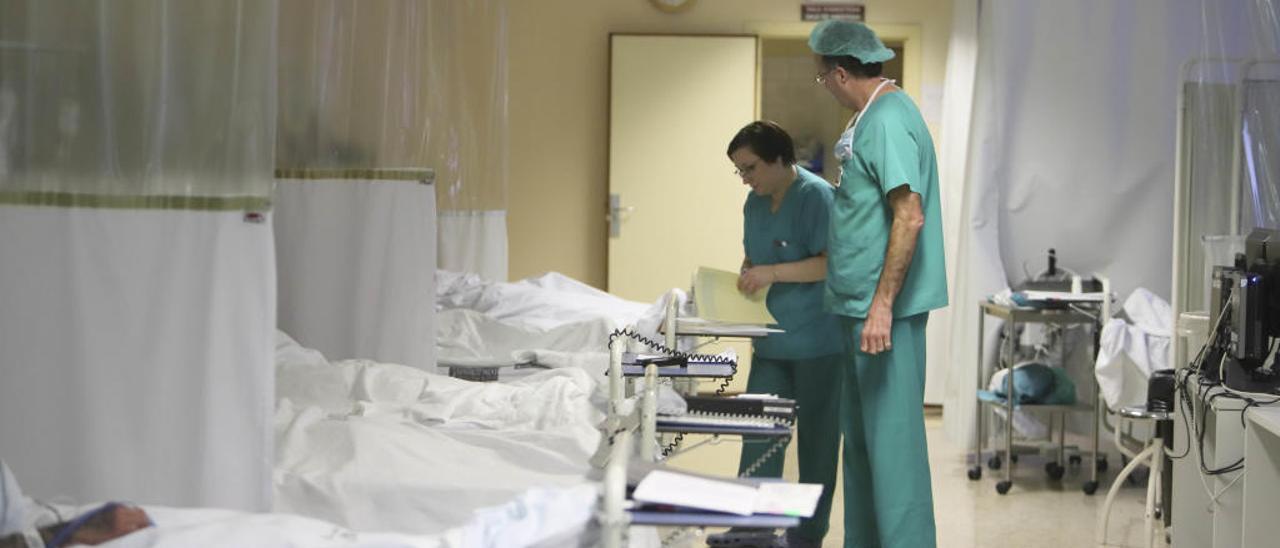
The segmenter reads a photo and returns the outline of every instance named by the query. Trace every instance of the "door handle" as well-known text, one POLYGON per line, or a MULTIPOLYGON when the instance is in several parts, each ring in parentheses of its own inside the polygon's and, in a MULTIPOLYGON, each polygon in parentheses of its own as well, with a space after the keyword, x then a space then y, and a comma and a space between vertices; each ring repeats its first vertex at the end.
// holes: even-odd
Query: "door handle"
POLYGON ((621 231, 621 223, 629 217, 631 213, 635 211, 636 207, 623 207, 621 204, 621 198, 619 194, 610 194, 610 212, 605 216, 610 226, 610 237, 615 238, 620 237, 621 231))

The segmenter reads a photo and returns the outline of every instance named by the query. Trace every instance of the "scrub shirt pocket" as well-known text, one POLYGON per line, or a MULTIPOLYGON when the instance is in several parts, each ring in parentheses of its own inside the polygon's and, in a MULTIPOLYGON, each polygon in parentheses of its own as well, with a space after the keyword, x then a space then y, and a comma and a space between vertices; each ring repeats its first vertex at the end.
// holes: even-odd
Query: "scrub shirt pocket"
POLYGON ((864 247, 836 244, 831 245, 831 277, 826 281, 835 294, 855 300, 869 299, 874 291, 882 268, 884 252, 864 247))
POLYGON ((786 263, 799 261, 807 258, 805 247, 802 241, 798 240, 791 231, 780 231, 780 233, 775 233, 774 238, 770 243, 773 253, 778 263, 786 263))

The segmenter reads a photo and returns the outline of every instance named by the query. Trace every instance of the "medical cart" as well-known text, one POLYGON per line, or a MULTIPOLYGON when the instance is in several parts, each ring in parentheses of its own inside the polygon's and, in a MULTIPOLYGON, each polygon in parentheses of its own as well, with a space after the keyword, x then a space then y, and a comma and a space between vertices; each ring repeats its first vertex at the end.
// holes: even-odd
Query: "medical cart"
MULTIPOLYGON (((993 397, 983 391, 995 371, 987 372, 984 357, 984 327, 987 315, 1004 320, 1002 342, 995 369, 1012 368, 1017 341, 1015 337, 1017 325, 1035 323, 1060 326, 1091 326, 1092 353, 1096 362, 1101 326, 1109 311, 1109 302, 1073 303, 1069 306, 1051 308, 1008 306, 983 300, 979 305, 977 367, 978 391, 976 417, 977 434, 971 466, 967 476, 975 481, 981 478, 983 457, 987 442, 984 424, 997 407, 1005 411, 1003 447, 993 452, 987 463, 993 471, 1004 467, 1003 480, 996 484, 998 494, 1006 494, 1012 486, 1012 469, 1016 458, 1015 449, 1030 447, 1037 450, 1042 444, 1015 442, 1013 431, 1014 413, 1020 409, 1047 412, 1050 418, 1049 439, 1053 437, 1054 423, 1058 425, 1057 432, 1056 459, 1045 466, 1046 473, 1053 480, 1061 479, 1065 471, 1066 451, 1065 434, 1068 414, 1087 414, 1092 425, 1091 449, 1089 453, 1096 463, 1090 468, 1089 479, 1081 486, 1085 494, 1093 495, 1099 486, 1098 473, 1106 469, 1106 458, 1099 452, 1100 402, 1098 385, 1092 375, 1087 399, 1072 405, 1043 405, 1018 403, 1012 369, 1006 377, 1007 393, 1006 397, 993 397)), ((1063 347, 1061 354, 1064 367, 1067 352, 1063 347)), ((1072 456, 1070 462, 1079 462, 1079 456, 1072 456)))

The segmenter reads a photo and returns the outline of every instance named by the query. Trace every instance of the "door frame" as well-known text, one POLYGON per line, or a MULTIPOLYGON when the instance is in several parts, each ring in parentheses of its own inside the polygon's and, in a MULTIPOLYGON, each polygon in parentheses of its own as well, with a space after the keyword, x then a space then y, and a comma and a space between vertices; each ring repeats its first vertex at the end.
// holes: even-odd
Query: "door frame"
MULTIPOLYGON (((866 23, 882 41, 901 43, 903 48, 903 73, 907 84, 902 88, 917 101, 921 100, 921 86, 923 75, 922 53, 923 49, 923 31, 919 24, 880 24, 866 23)), ((817 22, 796 22, 790 23, 761 21, 745 23, 744 27, 750 34, 758 37, 758 47, 762 49, 764 40, 779 39, 807 39, 817 22)), ((760 110, 760 94, 759 70, 757 70, 757 114, 760 110)), ((758 63, 762 56, 758 51, 757 56, 758 63)))

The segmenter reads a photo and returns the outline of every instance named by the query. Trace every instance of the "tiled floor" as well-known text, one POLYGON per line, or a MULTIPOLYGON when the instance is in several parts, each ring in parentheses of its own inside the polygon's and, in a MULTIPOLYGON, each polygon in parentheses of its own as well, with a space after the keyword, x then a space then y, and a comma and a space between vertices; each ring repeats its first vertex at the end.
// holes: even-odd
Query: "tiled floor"
MULTIPOLYGON (((1015 476, 1013 490, 1006 495, 996 494, 993 474, 987 469, 981 481, 970 481, 966 475, 966 450, 948 442, 942 432, 940 416, 927 419, 939 548, 968 548, 1079 547, 1094 546, 1097 516, 1119 464, 1114 462, 1094 496, 1084 495, 1080 489, 1082 468, 1069 469, 1062 482, 1050 482, 1041 468, 1042 462, 1028 458, 1021 459, 1015 476)), ((1109 542, 1117 546, 1144 546, 1142 513, 1145 489, 1129 485, 1121 490, 1114 507, 1109 528, 1109 542)), ((707 445, 672 459, 671 465, 721 475, 729 475, 736 471, 740 444, 726 441, 717 445, 707 445)), ((842 495, 837 489, 832 515, 832 526, 823 547, 842 547, 842 495)), ((785 476, 793 480, 797 477, 794 444, 788 453, 785 476)), ((691 437, 685 443, 696 443, 698 439, 691 437)), ((1165 546, 1162 538, 1156 546, 1165 546)))

